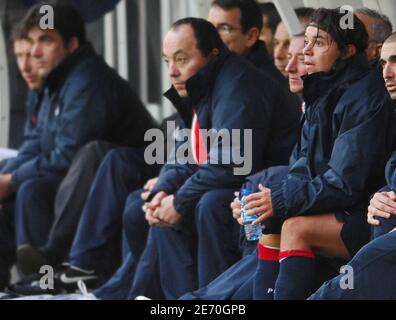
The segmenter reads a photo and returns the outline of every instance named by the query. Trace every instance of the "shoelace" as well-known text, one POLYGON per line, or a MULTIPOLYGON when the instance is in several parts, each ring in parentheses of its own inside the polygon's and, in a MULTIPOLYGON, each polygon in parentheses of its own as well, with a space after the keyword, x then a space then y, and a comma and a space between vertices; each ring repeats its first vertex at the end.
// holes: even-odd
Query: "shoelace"
POLYGON ((77 286, 79 290, 82 295, 86 296, 90 295, 87 288, 86 283, 85 285, 84 281, 80 280, 77 282, 77 286))

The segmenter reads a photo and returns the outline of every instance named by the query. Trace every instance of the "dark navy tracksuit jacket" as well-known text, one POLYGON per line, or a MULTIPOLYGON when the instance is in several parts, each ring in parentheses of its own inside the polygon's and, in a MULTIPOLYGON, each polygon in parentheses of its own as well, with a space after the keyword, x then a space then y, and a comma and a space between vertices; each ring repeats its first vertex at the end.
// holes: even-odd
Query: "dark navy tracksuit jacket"
POLYGON ((144 146, 143 138, 145 131, 155 126, 155 122, 126 82, 96 54, 89 43, 79 48, 49 75, 44 88, 37 127, 20 148, 18 157, 10 162, 18 162, 21 158, 30 160, 19 163, 13 172, 12 185, 16 189, 26 180, 40 176, 47 173, 59 175, 64 175, 68 168, 74 155, 80 147, 93 140, 104 140, 116 144, 125 145, 144 146))

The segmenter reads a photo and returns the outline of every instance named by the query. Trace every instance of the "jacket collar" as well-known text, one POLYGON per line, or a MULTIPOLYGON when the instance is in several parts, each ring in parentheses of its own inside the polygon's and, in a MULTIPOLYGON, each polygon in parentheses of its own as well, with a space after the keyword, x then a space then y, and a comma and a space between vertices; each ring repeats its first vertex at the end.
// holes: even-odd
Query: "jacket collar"
POLYGON ((362 52, 345 61, 343 65, 338 69, 327 72, 321 72, 309 75, 303 77, 304 82, 303 99, 308 104, 310 104, 323 95, 334 88, 346 85, 359 79, 370 70, 367 56, 364 52, 362 52))
POLYGON ((191 127, 192 120, 193 116, 193 106, 190 98, 181 98, 174 87, 172 86, 168 91, 164 93, 164 97, 166 97, 173 105, 175 107, 181 118, 187 127, 191 127))
POLYGON ((217 57, 216 57, 193 76, 186 81, 186 87, 188 95, 190 98, 193 105, 198 106, 200 101, 204 96, 210 92, 221 69, 225 62, 232 53, 223 45, 217 57))
POLYGON ((51 94, 54 91, 64 82, 68 75, 79 63, 85 59, 95 55, 95 52, 91 44, 87 42, 87 43, 81 46, 77 49, 70 55, 66 57, 64 61, 51 72, 48 76, 45 83, 45 88, 46 86, 51 94))
POLYGON ((251 49, 250 53, 246 56, 246 59, 250 61, 252 64, 258 68, 261 68, 265 66, 269 63, 272 63, 272 59, 269 54, 265 44, 263 41, 259 40, 255 44, 251 49))

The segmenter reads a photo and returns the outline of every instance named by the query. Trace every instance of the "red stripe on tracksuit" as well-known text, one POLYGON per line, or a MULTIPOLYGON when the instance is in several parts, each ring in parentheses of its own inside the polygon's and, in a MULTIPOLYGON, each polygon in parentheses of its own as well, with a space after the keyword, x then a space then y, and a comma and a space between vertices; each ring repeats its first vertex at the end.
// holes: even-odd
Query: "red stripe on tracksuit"
POLYGON ((196 113, 195 108, 194 111, 193 128, 192 128, 195 140, 195 145, 193 146, 194 150, 193 151, 195 155, 195 158, 198 164, 200 165, 204 163, 208 160, 208 156, 205 142, 204 141, 202 135, 200 131, 200 127, 199 120, 196 113))
POLYGON ((304 257, 308 258, 315 259, 315 256, 313 252, 312 251, 300 250, 290 250, 288 251, 284 251, 280 252, 279 257, 279 261, 289 257, 304 257))
POLYGON ((258 254, 259 260, 274 261, 279 261, 279 253, 280 251, 276 249, 268 248, 264 246, 259 243, 258 246, 258 254))

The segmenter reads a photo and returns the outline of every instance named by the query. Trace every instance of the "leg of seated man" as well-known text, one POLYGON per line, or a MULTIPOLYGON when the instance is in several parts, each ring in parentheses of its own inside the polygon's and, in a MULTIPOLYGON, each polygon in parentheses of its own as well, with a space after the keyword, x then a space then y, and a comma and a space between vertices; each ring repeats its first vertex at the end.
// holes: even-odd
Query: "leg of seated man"
POLYGON ((257 265, 257 250, 256 250, 243 258, 228 269, 206 286, 192 292, 187 293, 180 297, 179 300, 233 300, 231 299, 240 300, 250 300, 253 296, 253 278, 257 265))
POLYGON ((376 218, 380 221, 380 225, 378 226, 373 226, 372 229, 372 235, 373 239, 377 238, 388 233, 394 229, 396 228, 396 216, 392 214, 391 218, 387 219, 379 217, 376 218))
POLYGON ((196 240, 195 227, 191 225, 187 225, 188 221, 184 220, 186 224, 177 226, 177 228, 168 228, 152 227, 150 231, 150 236, 154 242, 157 251, 158 263, 158 273, 160 276, 160 283, 165 299, 169 300, 173 300, 178 298, 187 292, 194 291, 197 287, 197 272, 196 249, 196 240))
POLYGON ((22 185, 17 192, 16 198, 15 211, 16 242, 17 246, 17 264, 22 273, 26 275, 39 272, 40 267, 48 263, 47 261, 31 261, 28 257, 26 248, 33 247, 38 248, 47 242, 53 219, 53 205, 57 189, 62 180, 62 176, 52 175, 48 175, 42 177, 29 180, 22 185))
POLYGON ((127 299, 132 300, 139 296, 145 296, 155 300, 173 299, 168 293, 166 297, 162 287, 161 278, 161 271, 159 265, 157 242, 153 234, 154 228, 150 228, 149 231, 145 248, 140 257, 135 273, 130 292, 129 291, 127 299))
POLYGON ((125 258, 121 266, 117 271, 104 285, 93 291, 93 294, 98 298, 104 300, 126 300, 131 287, 135 270, 136 264, 130 252, 125 258))
MULTIPOLYGON (((130 194, 127 199, 123 216, 123 226, 129 254, 115 274, 109 279, 109 281, 95 291, 95 294, 98 298, 111 300, 118 299, 128 299, 131 289, 136 269, 142 253, 145 247, 149 226, 144 217, 144 212, 142 211, 143 201, 141 198, 142 188, 130 194)), ((143 292, 139 292, 138 295, 147 294, 143 292)))
POLYGON ((149 225, 145 218, 145 214, 142 209, 144 202, 141 198, 141 195, 144 189, 140 189, 128 195, 128 197, 123 215, 123 226, 128 244, 129 250, 132 254, 133 258, 138 262, 143 251, 146 245, 147 235, 149 231, 149 225))
POLYGON ((229 267, 240 259, 240 255, 238 245, 239 229, 239 225, 233 217, 230 208, 230 204, 234 198, 234 194, 235 190, 229 189, 221 189, 209 191, 205 193, 200 200, 196 208, 195 215, 195 223, 197 228, 198 238, 198 283, 199 287, 203 287, 209 283, 229 267))
POLYGON ((307 298, 314 288, 315 278, 315 253, 325 256, 341 258, 347 260, 367 241, 369 234, 369 229, 365 221, 365 216, 361 213, 353 216, 343 212, 343 218, 339 218, 339 214, 325 214, 309 216, 303 216, 291 218, 285 221, 282 227, 281 242, 281 252, 279 256, 280 264, 280 272, 276 283, 275 298, 290 300, 307 298))
POLYGON ((157 174, 157 167, 149 166, 144 162, 143 150, 130 148, 122 148, 110 152, 102 164, 99 170, 92 187, 80 221, 70 254, 70 261, 71 265, 84 270, 97 270, 101 266, 106 244, 115 234, 121 227, 122 221, 122 214, 129 191, 138 188, 148 179, 157 174))
POLYGON ((53 263, 60 263, 67 255, 70 249, 77 228, 78 222, 92 184, 95 178, 98 169, 101 163, 108 152, 116 146, 104 141, 95 141, 83 147, 75 156, 66 176, 59 187, 55 200, 54 211, 55 218, 46 245, 42 248, 42 252, 44 252, 53 263))
POLYGON ((273 300, 275 284, 279 271, 279 258, 281 238, 280 234, 268 234, 262 236, 258 244, 258 262, 257 269, 255 273, 253 291, 253 296, 255 300, 273 300))
POLYGON ((363 247, 353 258, 344 269, 345 272, 326 282, 308 299, 313 300, 372 300, 376 299, 385 300, 392 300, 396 299, 396 277, 394 272, 396 264, 396 232, 393 231, 372 241, 363 247))

